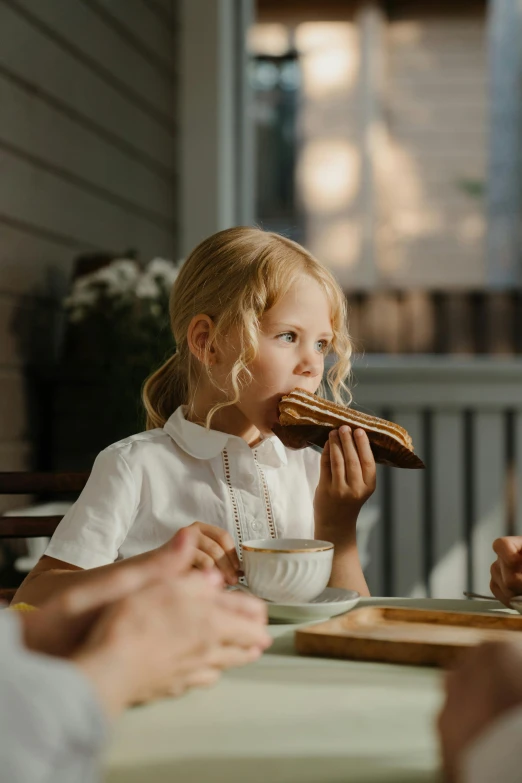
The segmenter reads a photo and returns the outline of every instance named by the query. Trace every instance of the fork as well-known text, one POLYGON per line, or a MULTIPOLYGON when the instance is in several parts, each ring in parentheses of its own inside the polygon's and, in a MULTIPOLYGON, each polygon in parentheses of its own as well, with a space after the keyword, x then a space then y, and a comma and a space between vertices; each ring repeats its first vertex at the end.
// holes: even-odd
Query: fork
POLYGON ((470 591, 464 591, 463 595, 468 598, 480 599, 485 600, 493 601, 497 601, 497 599, 493 596, 489 596, 477 593, 470 591))

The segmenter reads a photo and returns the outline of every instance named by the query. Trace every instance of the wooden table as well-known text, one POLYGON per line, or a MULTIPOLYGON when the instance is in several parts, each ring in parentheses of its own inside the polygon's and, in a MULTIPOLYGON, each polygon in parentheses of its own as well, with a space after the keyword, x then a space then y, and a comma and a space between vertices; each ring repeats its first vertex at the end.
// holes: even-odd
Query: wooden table
MULTIPOLYGON (((169 700, 128 711, 116 725, 106 761, 106 783, 295 783, 436 783, 438 767, 438 746, 433 724, 441 703, 441 672, 434 669, 298 657, 293 651, 293 636, 296 626, 276 625, 270 627, 276 642, 257 663, 227 673, 213 689, 194 691, 177 700, 169 700)), ((498 603, 420 599, 365 599, 360 605, 392 605, 473 611, 502 609, 498 603)))

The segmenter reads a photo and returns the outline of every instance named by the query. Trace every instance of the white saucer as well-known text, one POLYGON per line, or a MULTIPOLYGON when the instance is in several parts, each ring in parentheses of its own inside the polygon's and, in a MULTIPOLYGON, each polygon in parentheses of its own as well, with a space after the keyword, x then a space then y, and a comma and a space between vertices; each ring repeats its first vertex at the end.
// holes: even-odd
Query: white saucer
MULTIPOLYGON (((266 601, 269 619, 281 622, 295 623, 324 620, 334 616, 348 612, 356 606, 360 599, 360 594, 356 591, 327 587, 317 598, 310 602, 299 604, 283 604, 266 601)), ((251 593, 247 586, 238 586, 242 591, 251 593)))

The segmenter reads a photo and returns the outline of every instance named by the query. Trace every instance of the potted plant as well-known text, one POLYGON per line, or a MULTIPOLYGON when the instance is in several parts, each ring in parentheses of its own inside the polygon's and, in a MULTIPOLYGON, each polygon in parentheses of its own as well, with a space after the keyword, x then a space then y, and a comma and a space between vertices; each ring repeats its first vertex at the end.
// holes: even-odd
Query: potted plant
POLYGON ((144 266, 129 258, 119 258, 96 270, 75 279, 69 295, 64 302, 66 325, 62 354, 57 368, 53 397, 52 468, 73 470, 89 468, 99 450, 110 443, 144 429, 144 416, 141 403, 141 388, 146 377, 176 349, 169 325, 169 294, 181 264, 157 257, 144 266))

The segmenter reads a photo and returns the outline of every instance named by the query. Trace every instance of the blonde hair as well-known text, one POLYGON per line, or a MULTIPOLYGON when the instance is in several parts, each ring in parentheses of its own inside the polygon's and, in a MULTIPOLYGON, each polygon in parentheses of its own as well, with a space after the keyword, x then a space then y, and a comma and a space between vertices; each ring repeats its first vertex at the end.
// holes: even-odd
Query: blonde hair
MULTIPOLYGON (((201 313, 210 317, 214 325, 212 344, 217 346, 231 328, 238 328, 241 350, 229 374, 234 397, 215 405, 207 416, 206 427, 210 426, 211 418, 218 409, 239 402, 241 389, 252 379, 249 367, 257 352, 260 319, 290 288, 298 276, 306 273, 321 285, 330 303, 333 337, 330 350, 338 357, 326 375, 336 402, 346 402, 345 397, 351 398, 345 380, 350 373, 352 347, 347 328, 347 310, 345 297, 333 275, 299 244, 278 234, 251 227, 235 227, 218 232, 200 243, 188 256, 173 286, 170 298, 170 322, 177 350, 163 365, 146 380, 143 389, 143 401, 147 416, 147 429, 162 427, 177 407, 182 404, 190 406, 201 372, 206 371, 211 382, 216 385, 205 362, 199 362, 190 352, 187 340, 189 324, 194 316, 201 313)), ((318 393, 325 393, 321 385, 318 393)))

